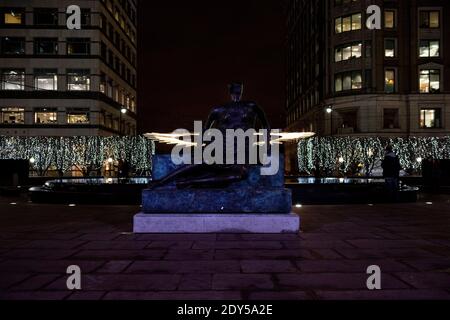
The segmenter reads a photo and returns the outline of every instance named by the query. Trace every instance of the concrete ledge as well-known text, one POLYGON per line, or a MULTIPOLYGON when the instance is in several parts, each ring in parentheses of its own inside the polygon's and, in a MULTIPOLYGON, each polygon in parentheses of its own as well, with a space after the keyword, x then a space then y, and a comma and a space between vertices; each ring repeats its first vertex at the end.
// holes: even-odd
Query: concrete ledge
POLYGON ((196 214, 148 214, 140 213, 134 216, 134 232, 137 233, 270 233, 274 234, 285 233, 298 233, 300 228, 300 217, 295 214, 196 214))

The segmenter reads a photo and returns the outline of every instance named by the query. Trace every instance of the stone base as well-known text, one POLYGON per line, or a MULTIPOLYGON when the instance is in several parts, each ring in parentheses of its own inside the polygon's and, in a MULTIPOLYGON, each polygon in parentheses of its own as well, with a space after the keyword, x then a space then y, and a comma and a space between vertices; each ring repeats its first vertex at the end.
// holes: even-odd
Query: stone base
POLYGON ((292 193, 290 189, 275 187, 248 187, 217 189, 178 189, 171 187, 152 190, 144 190, 142 194, 142 212, 148 214, 208 214, 215 212, 222 214, 271 214, 275 213, 286 214, 290 214, 292 207, 292 193))
POLYGON ((300 217, 295 214, 196 214, 146 214, 140 213, 134 216, 134 232, 137 233, 263 233, 268 234, 291 233, 298 233, 300 228, 300 217))

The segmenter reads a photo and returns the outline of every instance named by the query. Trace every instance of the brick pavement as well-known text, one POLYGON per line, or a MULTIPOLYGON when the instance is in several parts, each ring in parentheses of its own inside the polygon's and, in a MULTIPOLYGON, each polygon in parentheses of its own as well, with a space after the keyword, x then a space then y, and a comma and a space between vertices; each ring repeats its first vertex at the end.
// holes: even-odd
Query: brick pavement
POLYGON ((415 204, 359 205, 337 206, 306 206, 295 210, 302 216, 302 232, 298 235, 207 234, 203 235, 136 235, 131 233, 132 216, 139 211, 139 207, 119 206, 88 206, 38 205, 19 199, 0 198, 0 299, 74 300, 123 299, 225 299, 229 300, 252 299, 258 300, 301 299, 450 299, 450 206, 449 197, 441 196, 428 206, 423 199, 415 204), (71 292, 66 289, 66 268, 70 265, 79 265, 83 272, 81 292, 71 292), (380 265, 382 272, 382 291, 368 291, 365 286, 367 277, 365 270, 370 265, 380 265))

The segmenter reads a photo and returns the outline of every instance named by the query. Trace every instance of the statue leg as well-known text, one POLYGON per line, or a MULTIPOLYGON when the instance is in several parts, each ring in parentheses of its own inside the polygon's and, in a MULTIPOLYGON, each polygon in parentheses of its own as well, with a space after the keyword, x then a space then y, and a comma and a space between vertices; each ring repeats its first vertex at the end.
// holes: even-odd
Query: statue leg
POLYGON ((245 166, 219 167, 212 166, 208 166, 209 173, 205 175, 194 178, 190 178, 182 179, 176 182, 177 188, 202 187, 223 187, 235 182, 238 182, 246 179, 248 171, 245 166))
POLYGON ((171 173, 167 176, 162 179, 157 181, 153 181, 149 186, 149 189, 154 189, 161 186, 166 185, 179 178, 183 176, 189 175, 191 173, 199 169, 204 165, 186 165, 171 173))

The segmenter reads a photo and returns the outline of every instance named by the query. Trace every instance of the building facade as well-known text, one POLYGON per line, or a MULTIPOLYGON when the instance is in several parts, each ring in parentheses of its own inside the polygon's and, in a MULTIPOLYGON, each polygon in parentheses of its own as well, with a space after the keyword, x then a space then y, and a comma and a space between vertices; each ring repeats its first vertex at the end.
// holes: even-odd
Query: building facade
POLYGON ((136 135, 137 98, 136 94, 137 78, 137 53, 136 15, 137 6, 135 0, 80 0, 76 1, 58 0, 2 0, 0 4, 0 70, 1 74, 0 97, 0 135, 21 136, 83 136, 136 135), (70 30, 67 26, 67 8, 75 4, 81 8, 81 30, 70 30))
MULTIPOLYGON (((313 131, 322 136, 379 136, 383 137, 400 136, 442 136, 450 134, 450 19, 450 1, 443 0, 290 0, 288 16, 288 49, 287 98, 288 130, 313 131), (371 4, 381 7, 381 29, 370 30, 366 23, 371 14, 366 11, 371 4)), ((296 146, 290 146, 289 154, 291 171, 295 166, 296 146)))

